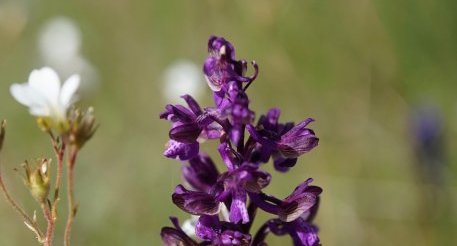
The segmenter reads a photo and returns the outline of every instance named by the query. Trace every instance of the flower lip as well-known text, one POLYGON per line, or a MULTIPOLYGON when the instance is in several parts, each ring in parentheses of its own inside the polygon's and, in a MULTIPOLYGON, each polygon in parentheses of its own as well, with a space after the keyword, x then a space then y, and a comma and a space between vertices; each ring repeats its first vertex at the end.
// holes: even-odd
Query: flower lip
POLYGON ((188 160, 197 155, 199 151, 199 145, 197 142, 189 143, 183 143, 173 140, 169 140, 169 141, 163 154, 167 157, 170 158, 175 158, 179 160, 188 160))

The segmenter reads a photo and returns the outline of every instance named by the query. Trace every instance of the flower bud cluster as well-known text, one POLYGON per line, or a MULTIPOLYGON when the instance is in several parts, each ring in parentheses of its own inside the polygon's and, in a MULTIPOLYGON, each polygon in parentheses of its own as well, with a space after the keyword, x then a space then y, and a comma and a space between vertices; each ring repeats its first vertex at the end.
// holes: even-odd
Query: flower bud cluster
POLYGON ((32 195, 39 203, 43 203, 47 201, 48 196, 50 187, 50 178, 49 171, 51 160, 45 159, 37 159, 31 164, 27 161, 24 162, 22 166, 25 171, 25 176, 24 183, 28 188, 32 195))

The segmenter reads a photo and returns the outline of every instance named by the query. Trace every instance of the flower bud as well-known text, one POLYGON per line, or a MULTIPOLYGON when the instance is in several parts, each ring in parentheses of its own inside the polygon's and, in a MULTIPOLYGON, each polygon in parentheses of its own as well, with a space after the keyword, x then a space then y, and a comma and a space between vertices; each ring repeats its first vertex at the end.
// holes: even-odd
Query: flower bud
POLYGON ((25 168, 26 176, 25 183, 32 195, 37 201, 41 203, 45 202, 48 196, 50 187, 50 178, 49 174, 50 160, 44 159, 37 159, 34 167, 31 167, 27 161, 23 165, 24 170, 25 168))
POLYGON ((91 106, 86 111, 82 112, 78 109, 72 110, 70 118, 71 126, 69 139, 71 144, 75 145, 79 149, 92 137, 96 130, 98 126, 95 125, 95 121, 94 110, 91 106))

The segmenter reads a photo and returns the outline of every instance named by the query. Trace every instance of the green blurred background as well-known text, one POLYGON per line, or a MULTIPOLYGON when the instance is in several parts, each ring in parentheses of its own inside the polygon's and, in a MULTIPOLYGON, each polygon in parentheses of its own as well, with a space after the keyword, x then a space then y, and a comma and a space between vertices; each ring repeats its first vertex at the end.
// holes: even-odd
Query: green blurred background
MULTIPOLYGON (((160 227, 169 224, 168 215, 177 215, 182 221, 188 218, 171 203, 170 194, 180 181, 180 163, 162 157, 169 124, 158 119, 159 113, 170 100, 163 93, 165 72, 173 64, 182 59, 195 63, 199 70, 206 56, 207 37, 212 34, 224 36, 236 46, 238 58, 257 61, 260 67, 260 76, 250 88, 251 107, 259 115, 274 105, 283 109, 282 119, 297 121, 310 116, 316 119, 313 127, 320 139, 320 147, 302 157, 293 171, 286 174, 275 173, 268 192, 284 197, 298 184, 310 176, 324 191, 317 220, 323 245, 451 245, 456 242, 457 220, 456 156, 457 114, 457 2, 452 0, 433 1, 421 0, 299 0, 279 1, 257 0, 244 1, 190 0, 84 0, 72 1, 50 0, 0 0, 0 118, 8 119, 8 134, 2 156, 2 171, 8 185, 16 198, 30 211, 38 208, 24 187, 20 177, 13 171, 23 160, 42 156, 53 157, 49 140, 36 126, 34 118, 10 96, 9 87, 13 82, 26 82, 30 70, 47 65, 55 66, 64 79, 74 72, 81 72, 85 85, 81 92, 80 106, 94 105, 100 127, 95 136, 82 151, 77 164, 76 194, 80 207, 73 233, 73 245, 160 245, 160 227), (418 160, 411 120, 413 114, 422 104, 434 108, 442 122, 444 160, 432 168, 438 181, 431 179, 418 160), (74 31, 57 30, 63 37, 42 38, 49 24, 58 20, 72 24, 74 31), (71 58, 49 58, 45 53, 69 44, 71 58)), ((32 235, 4 199, 0 199, 0 245, 37 245, 32 235)), ((199 100, 204 107, 212 104, 210 92, 200 76, 199 100)), ((65 199, 63 200, 55 245, 61 245, 65 199)), ((290 245, 290 238, 269 237, 270 245, 290 245)), ((204 148, 220 163, 211 143, 204 148)))

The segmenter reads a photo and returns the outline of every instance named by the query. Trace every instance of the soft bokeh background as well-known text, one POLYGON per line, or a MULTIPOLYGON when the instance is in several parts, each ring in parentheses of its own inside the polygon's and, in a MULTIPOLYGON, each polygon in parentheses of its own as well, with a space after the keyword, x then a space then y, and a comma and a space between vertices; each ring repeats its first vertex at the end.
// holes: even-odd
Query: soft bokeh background
MULTIPOLYGON (((55 67, 64 78, 75 72, 81 73, 84 81, 81 106, 94 105, 100 127, 94 138, 82 151, 77 166, 76 193, 80 208, 73 234, 74 245, 160 245, 160 227, 169 224, 168 215, 178 215, 182 220, 187 218, 171 203, 170 194, 180 180, 180 164, 161 156, 167 137, 168 123, 159 120, 158 115, 165 104, 174 100, 174 92, 191 91, 203 105, 211 105, 210 94, 199 71, 206 54, 207 39, 211 33, 224 36, 236 45, 238 58, 255 59, 260 67, 260 77, 249 89, 252 106, 258 115, 275 105, 283 109, 282 119, 298 121, 309 115, 317 119, 313 126, 321 140, 318 148, 302 157, 292 173, 274 175, 268 192, 284 197, 299 183, 309 177, 315 178, 315 184, 324 187, 320 212, 317 218, 323 245, 451 245, 456 242, 457 220, 456 148, 457 126, 457 2, 452 0, 433 1, 421 0, 298 0, 281 1, 253 0, 249 1, 183 0, 84 0, 72 1, 50 0, 0 0, 0 118, 8 119, 8 135, 2 157, 2 169, 7 183, 17 199, 30 211, 37 208, 14 170, 24 159, 52 155, 49 139, 37 128, 33 117, 9 95, 9 86, 14 82, 25 82, 31 69, 49 65, 55 67), (428 139, 424 149, 417 137, 428 139), (414 130, 418 124, 421 134, 414 130)), ((0 199, 0 245, 37 245, 32 236, 4 199, 0 199)), ((289 238, 270 237, 271 245, 290 244, 289 238)), ((60 246, 63 220, 59 219, 56 244, 60 246)), ((217 159, 211 144, 205 148, 217 159)))

